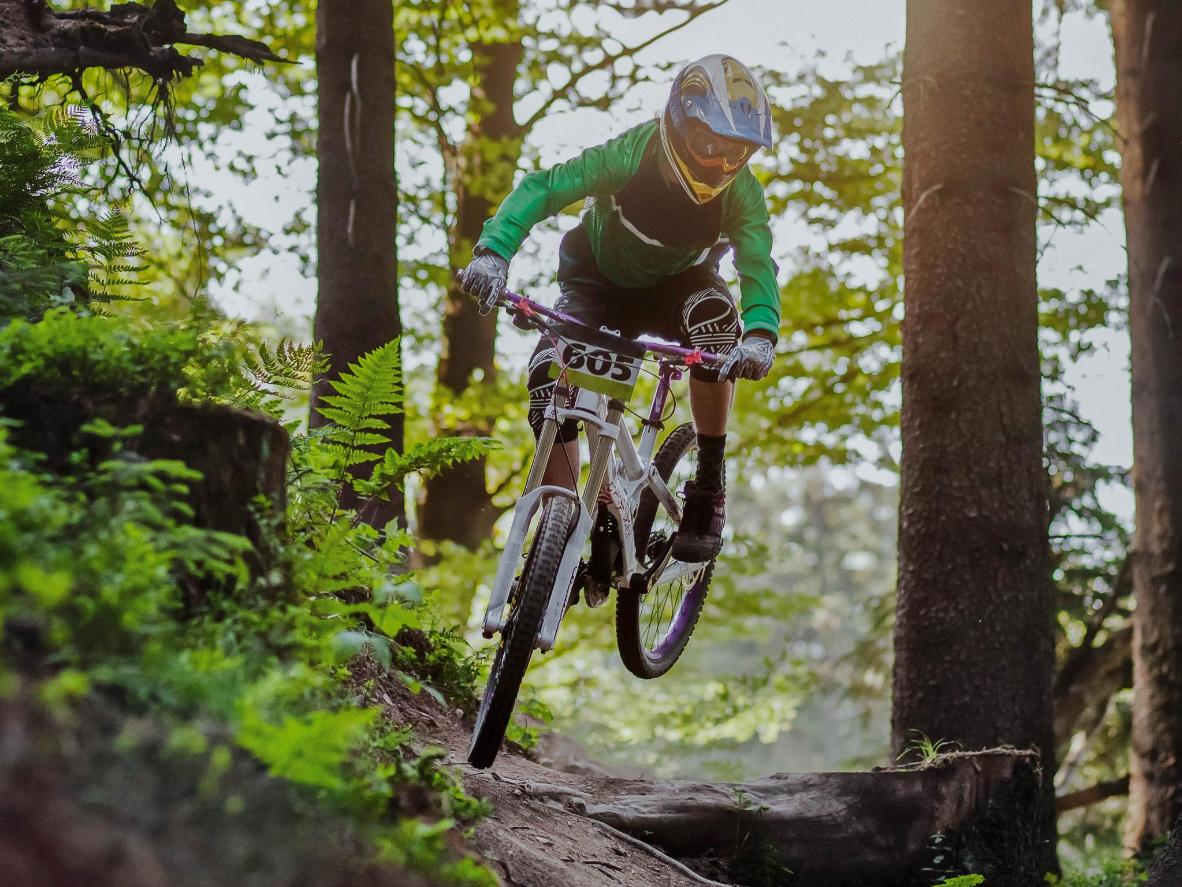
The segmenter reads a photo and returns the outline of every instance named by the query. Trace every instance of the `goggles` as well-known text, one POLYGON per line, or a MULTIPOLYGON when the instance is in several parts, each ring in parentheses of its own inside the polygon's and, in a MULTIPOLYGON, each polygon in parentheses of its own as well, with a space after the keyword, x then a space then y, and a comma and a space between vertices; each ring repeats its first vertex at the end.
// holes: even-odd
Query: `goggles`
POLYGON ((685 139, 685 146, 695 163, 705 168, 718 169, 725 174, 734 172, 745 163, 758 147, 748 142, 718 136, 706 126, 691 125, 685 139))

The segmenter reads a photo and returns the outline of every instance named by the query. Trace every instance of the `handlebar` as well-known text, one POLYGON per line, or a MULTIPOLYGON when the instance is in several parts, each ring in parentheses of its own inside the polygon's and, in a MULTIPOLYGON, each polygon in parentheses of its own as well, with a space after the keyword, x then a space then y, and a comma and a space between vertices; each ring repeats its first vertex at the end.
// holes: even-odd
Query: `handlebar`
POLYGON ((609 347, 617 348, 623 353, 639 357, 648 352, 671 358, 687 366, 702 364, 721 369, 728 363, 730 357, 696 349, 689 349, 641 338, 631 339, 605 330, 592 327, 579 319, 547 307, 518 294, 505 290, 497 301, 508 310, 523 316, 528 320, 538 323, 534 318, 538 315, 556 323, 577 328, 581 334, 590 337, 609 347))

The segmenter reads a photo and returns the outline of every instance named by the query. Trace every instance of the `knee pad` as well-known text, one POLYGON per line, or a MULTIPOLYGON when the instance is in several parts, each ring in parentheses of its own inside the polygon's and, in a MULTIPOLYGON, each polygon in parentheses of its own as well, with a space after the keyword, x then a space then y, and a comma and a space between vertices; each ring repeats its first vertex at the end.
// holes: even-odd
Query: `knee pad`
MULTIPOLYGON (((739 316, 733 300, 727 292, 714 288, 707 288, 693 293, 682 306, 682 322, 691 347, 721 355, 729 354, 738 343, 740 332, 739 316)), ((717 371, 700 366, 691 368, 691 376, 696 379, 715 382, 719 381, 717 371)))
MULTIPOLYGON (((550 366, 555 356, 555 350, 552 346, 546 345, 536 350, 530 362, 527 384, 529 401, 528 420, 536 440, 540 436, 546 408, 552 400, 555 381, 549 377, 550 366)), ((557 439, 564 443, 576 440, 578 433, 578 425, 575 420, 567 419, 560 425, 557 439)), ((568 399, 568 405, 573 399, 577 390, 573 388, 568 399)))

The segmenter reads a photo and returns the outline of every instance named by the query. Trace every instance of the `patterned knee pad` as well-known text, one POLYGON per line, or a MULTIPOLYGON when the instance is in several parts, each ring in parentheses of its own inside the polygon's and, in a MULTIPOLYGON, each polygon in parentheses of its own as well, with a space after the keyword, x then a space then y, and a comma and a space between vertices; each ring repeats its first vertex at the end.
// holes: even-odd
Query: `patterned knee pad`
MULTIPOLYGON (((543 423, 545 410, 551 401, 556 380, 549 378, 550 365, 557 355, 554 346, 543 341, 535 351, 530 361, 527 381, 529 400, 528 420, 536 439, 540 435, 543 423)), ((563 443, 575 440, 578 434, 577 421, 569 419, 561 424, 557 439, 563 443)), ((575 397, 577 390, 572 388, 568 403, 575 397)))
MULTIPOLYGON (((682 324, 692 347, 722 355, 729 354, 738 343, 740 328, 738 313, 729 294, 713 288, 707 288, 693 293, 682 305, 682 324)), ((695 365, 691 370, 691 376, 696 379, 715 382, 719 381, 717 371, 695 365)))

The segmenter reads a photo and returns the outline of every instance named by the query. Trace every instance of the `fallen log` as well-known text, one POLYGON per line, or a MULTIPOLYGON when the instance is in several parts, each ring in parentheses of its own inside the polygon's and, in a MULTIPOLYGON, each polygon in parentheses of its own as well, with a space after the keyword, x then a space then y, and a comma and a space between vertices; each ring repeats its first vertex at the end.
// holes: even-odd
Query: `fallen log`
POLYGON ((1029 887, 1041 883, 1039 836, 1040 767, 1037 753, 1004 748, 979 752, 949 754, 921 767, 854 773, 782 774, 752 782, 709 784, 671 781, 609 780, 596 789, 594 802, 586 802, 584 814, 635 836, 683 860, 726 860, 726 872, 746 871, 745 882, 824 887, 928 887, 945 876, 980 873, 990 887, 1029 887))

